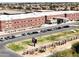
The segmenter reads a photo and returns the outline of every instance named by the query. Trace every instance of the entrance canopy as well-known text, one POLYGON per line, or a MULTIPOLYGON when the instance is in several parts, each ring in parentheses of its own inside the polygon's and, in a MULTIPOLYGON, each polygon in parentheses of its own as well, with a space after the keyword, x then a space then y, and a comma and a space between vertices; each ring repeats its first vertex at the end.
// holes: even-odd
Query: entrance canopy
POLYGON ((52 19, 58 19, 69 20, 68 18, 62 17, 55 17, 52 19))

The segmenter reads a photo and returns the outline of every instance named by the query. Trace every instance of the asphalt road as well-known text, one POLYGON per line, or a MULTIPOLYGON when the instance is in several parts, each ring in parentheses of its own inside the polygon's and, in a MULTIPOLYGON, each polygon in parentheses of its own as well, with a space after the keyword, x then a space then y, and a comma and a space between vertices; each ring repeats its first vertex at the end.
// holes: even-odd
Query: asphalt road
POLYGON ((0 57, 21 57, 21 56, 11 51, 4 46, 2 46, 4 45, 0 46, 0 57))
POLYGON ((42 33, 30 35, 20 37, 13 39, 7 40, 3 42, 0 42, 0 57, 20 57, 22 56, 18 55, 15 53, 11 51, 5 47, 5 44, 17 41, 30 38, 35 37, 46 35, 47 35, 59 32, 68 31, 72 29, 74 29, 79 28, 79 27, 72 26, 72 27, 60 29, 59 30, 49 31, 45 33, 42 33))

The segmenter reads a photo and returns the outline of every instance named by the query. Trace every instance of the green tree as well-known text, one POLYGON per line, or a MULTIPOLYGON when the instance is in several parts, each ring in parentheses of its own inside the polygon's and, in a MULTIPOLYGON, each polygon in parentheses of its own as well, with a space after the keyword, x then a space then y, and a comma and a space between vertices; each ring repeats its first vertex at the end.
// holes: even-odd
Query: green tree
POLYGON ((75 53, 79 53, 79 42, 78 42, 74 44, 73 43, 72 48, 73 50, 77 52, 75 53))

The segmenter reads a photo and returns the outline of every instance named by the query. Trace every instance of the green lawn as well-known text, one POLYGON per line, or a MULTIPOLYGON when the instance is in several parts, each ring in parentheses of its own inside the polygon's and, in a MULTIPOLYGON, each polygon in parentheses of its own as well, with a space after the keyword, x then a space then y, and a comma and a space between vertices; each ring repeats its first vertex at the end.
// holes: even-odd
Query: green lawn
POLYGON ((15 51, 19 51, 25 48, 23 46, 12 43, 13 44, 9 44, 8 48, 10 48, 15 51))
MULTIPOLYGON (((74 31, 70 30, 71 31, 61 32, 55 33, 55 36, 54 34, 46 35, 38 37, 36 37, 38 40, 37 44, 44 44, 50 42, 51 42, 65 38, 68 38, 74 35, 78 35, 79 33, 79 29, 75 29, 74 31)), ((15 51, 20 51, 26 48, 28 48, 26 47, 32 44, 31 39, 27 39, 29 40, 26 39, 24 40, 23 40, 19 43, 15 42, 11 43, 8 44, 7 47, 15 51)))

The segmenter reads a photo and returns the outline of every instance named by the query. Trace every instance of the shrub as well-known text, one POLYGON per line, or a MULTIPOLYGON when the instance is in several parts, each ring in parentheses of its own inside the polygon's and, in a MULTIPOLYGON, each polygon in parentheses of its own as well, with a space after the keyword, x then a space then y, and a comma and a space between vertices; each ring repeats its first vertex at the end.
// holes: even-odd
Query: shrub
POLYGON ((74 44, 73 43, 72 48, 73 50, 77 52, 75 53, 79 53, 79 42, 78 42, 74 44))
POLYGON ((69 57, 76 56, 77 55, 75 51, 71 49, 68 49, 60 52, 58 52, 53 56, 60 57, 69 57))

